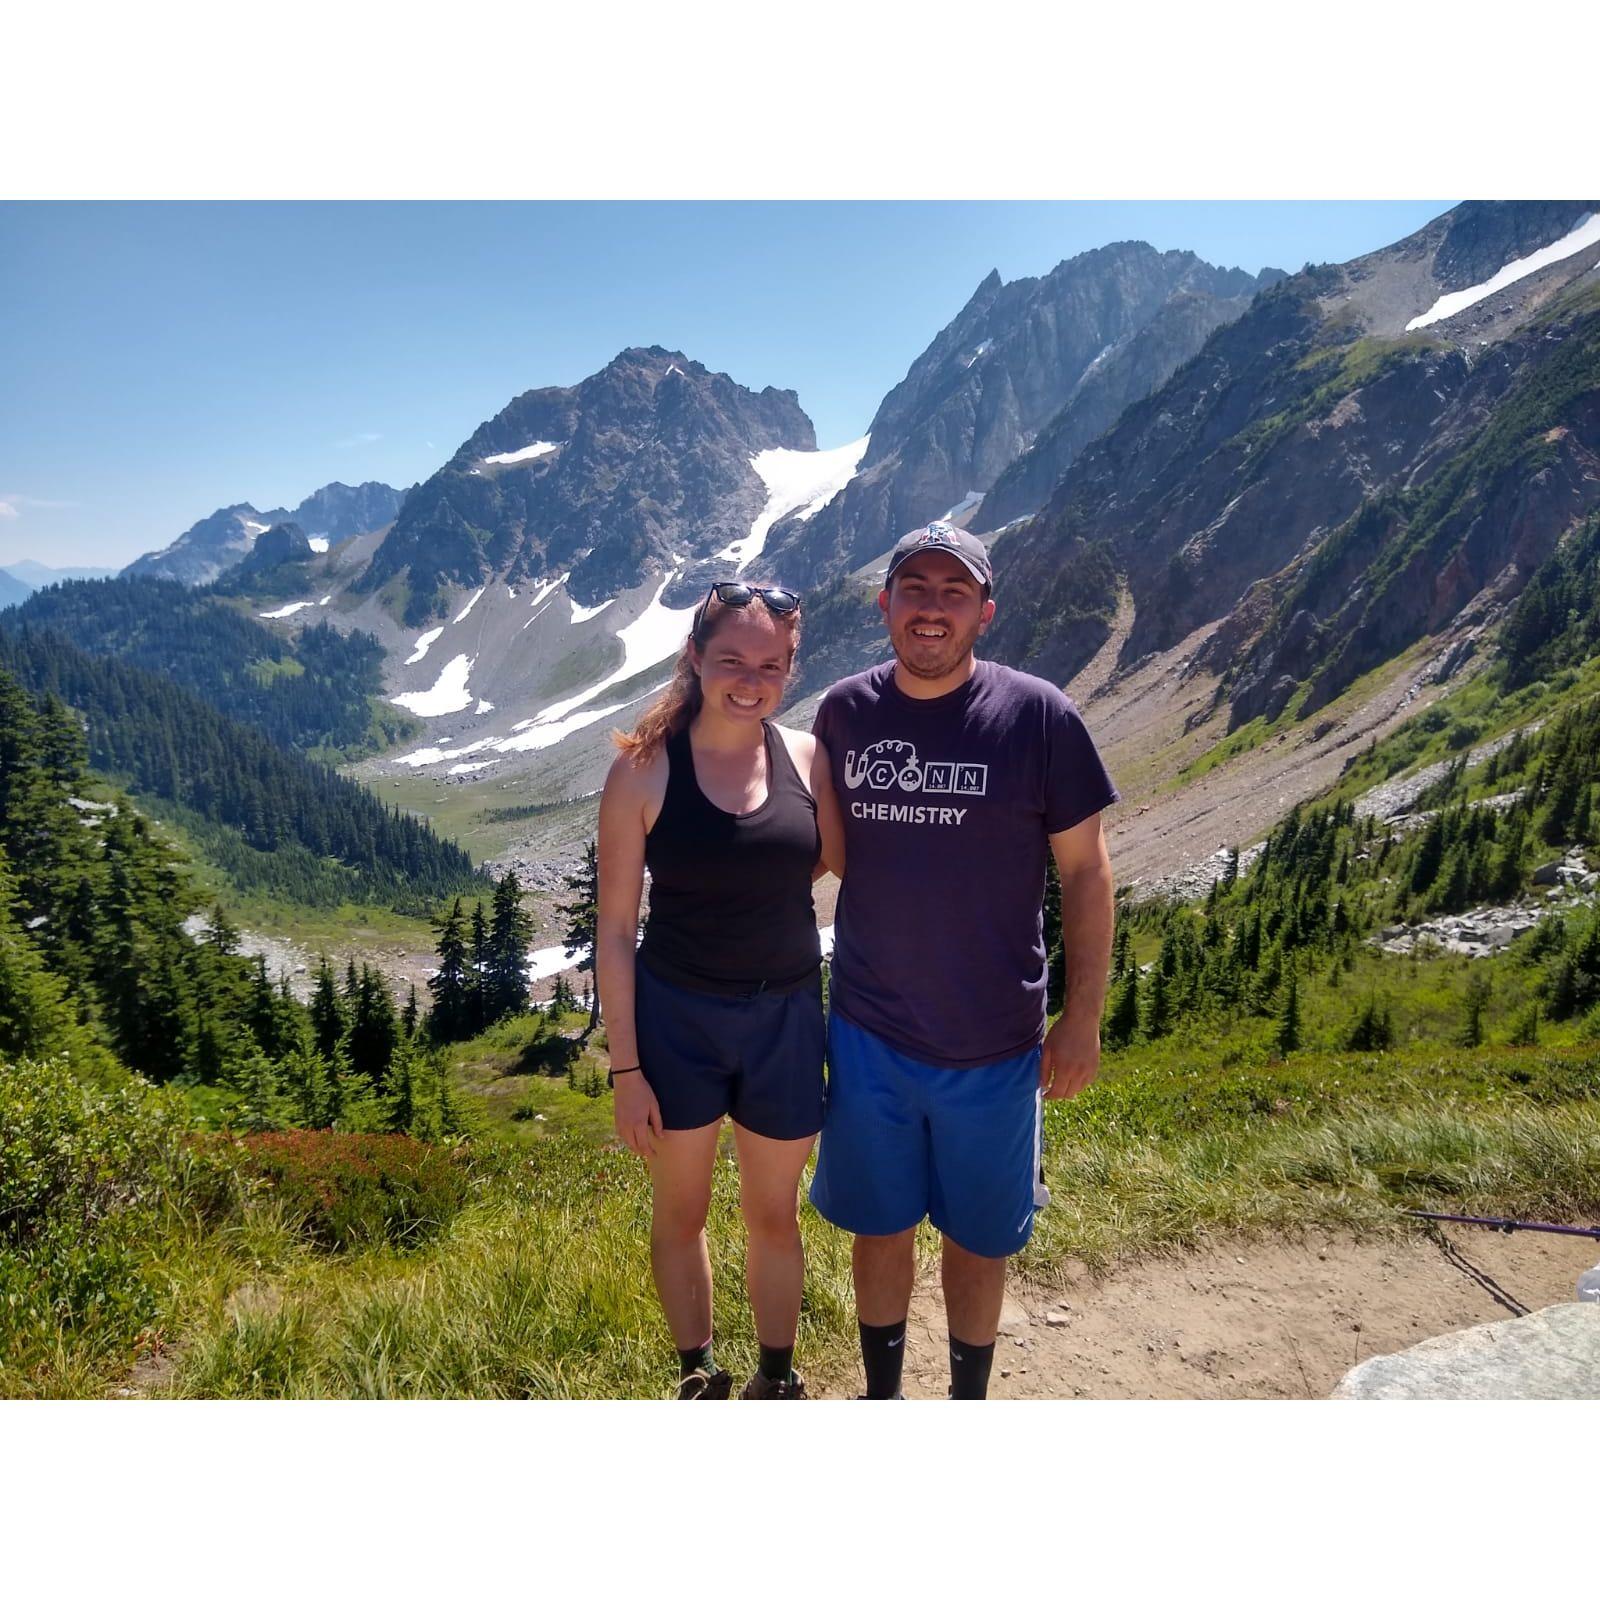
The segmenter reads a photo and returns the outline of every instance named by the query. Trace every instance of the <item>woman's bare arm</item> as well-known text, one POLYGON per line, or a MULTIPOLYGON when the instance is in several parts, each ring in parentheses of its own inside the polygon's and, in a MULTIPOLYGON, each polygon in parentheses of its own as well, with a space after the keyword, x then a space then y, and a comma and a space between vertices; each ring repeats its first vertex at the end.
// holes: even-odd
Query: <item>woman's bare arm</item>
POLYGON ((654 791, 662 785, 654 763, 640 769, 624 754, 613 762, 602 792, 598 829, 598 898, 596 932, 596 979, 600 997, 615 1087, 614 1112, 619 1138, 642 1155, 654 1152, 653 1133, 660 1132, 660 1114, 653 1094, 637 1069, 640 1064, 635 1018, 634 964, 643 881, 646 831, 661 803, 654 791))

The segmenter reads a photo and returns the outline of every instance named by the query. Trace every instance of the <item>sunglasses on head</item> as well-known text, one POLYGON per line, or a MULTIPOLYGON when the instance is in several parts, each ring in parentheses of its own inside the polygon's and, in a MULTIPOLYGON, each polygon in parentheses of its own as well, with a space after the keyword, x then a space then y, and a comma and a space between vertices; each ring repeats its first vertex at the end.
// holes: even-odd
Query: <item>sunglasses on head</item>
POLYGON ((710 591, 724 606, 743 607, 749 605, 754 598, 759 597, 771 613, 778 614, 789 614, 800 608, 800 596, 791 590, 779 587, 758 587, 738 582, 721 582, 712 584, 710 591))

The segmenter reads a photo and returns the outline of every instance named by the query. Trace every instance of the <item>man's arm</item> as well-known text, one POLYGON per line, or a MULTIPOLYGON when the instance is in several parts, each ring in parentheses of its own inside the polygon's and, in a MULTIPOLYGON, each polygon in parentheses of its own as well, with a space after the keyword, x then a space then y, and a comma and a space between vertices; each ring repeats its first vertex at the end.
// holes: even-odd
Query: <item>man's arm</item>
POLYGON ((1099 1032, 1112 946, 1114 917, 1112 872, 1098 812, 1071 828, 1049 837, 1061 884, 1061 928, 1066 974, 1065 1001, 1062 1014, 1045 1038, 1041 1064, 1041 1083, 1047 1098, 1069 1098, 1088 1086, 1097 1074, 1100 1054, 1099 1032))

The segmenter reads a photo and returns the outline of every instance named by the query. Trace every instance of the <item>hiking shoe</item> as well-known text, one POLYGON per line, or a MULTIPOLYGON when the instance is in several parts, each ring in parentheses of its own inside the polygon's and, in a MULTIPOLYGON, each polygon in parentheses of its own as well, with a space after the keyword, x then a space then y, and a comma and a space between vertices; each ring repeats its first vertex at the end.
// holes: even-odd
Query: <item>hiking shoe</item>
POLYGON ((797 1371, 791 1371, 789 1379, 777 1380, 769 1379, 757 1371, 746 1384, 740 1396, 741 1400, 799 1400, 808 1398, 803 1380, 797 1371))
POLYGON ((676 1396, 677 1400, 727 1400, 731 1393, 731 1373, 722 1368, 713 1374, 708 1374, 701 1369, 696 1369, 684 1377, 680 1382, 676 1396))

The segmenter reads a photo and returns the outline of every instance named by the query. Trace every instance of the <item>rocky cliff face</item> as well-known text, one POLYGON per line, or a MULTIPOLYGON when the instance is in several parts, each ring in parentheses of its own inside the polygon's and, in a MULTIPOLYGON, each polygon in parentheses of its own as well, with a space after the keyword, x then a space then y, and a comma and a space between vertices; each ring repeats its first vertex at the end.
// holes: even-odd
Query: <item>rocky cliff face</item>
POLYGON ((336 541, 383 527, 394 518, 402 497, 401 492, 376 481, 352 487, 335 481, 313 492, 292 513, 282 507, 260 512, 248 502, 225 507, 200 520, 165 549, 143 555, 123 570, 125 574, 168 578, 191 585, 210 582, 239 564, 271 526, 293 522, 307 535, 336 541))
POLYGON ((196 523, 162 551, 145 554, 123 569, 124 575, 162 577, 195 586, 212 580, 242 560, 273 519, 288 515, 281 510, 264 515, 248 502, 219 509, 196 523))
POLYGON ((855 568, 881 553, 904 531, 937 516, 969 511, 1077 395, 1082 399, 1076 419, 1062 427, 1034 476, 1015 486, 1019 501, 1045 479, 1044 494, 1054 482, 1053 465, 1114 418, 1120 408, 1193 351, 1213 325, 1240 310, 1259 284, 1252 274, 1212 267, 1189 252, 1159 252, 1144 243, 1118 243, 1064 261, 1046 276, 1005 283, 993 272, 884 399, 872 423, 869 448, 853 481, 815 516, 779 523, 768 546, 773 570, 794 582, 809 582, 855 568), (1135 351, 1128 347, 1175 302, 1190 299, 1187 311, 1176 311, 1135 351))
POLYGON ((771 449, 815 450, 814 431, 792 391, 753 392, 677 352, 653 347, 625 350, 601 372, 573 387, 530 390, 477 430, 443 468, 409 494, 398 518, 359 584, 367 592, 405 578, 405 621, 415 625, 444 612, 446 585, 479 583, 497 573, 513 581, 569 574, 568 593, 591 606, 683 562, 686 583, 697 562, 748 536, 768 497, 750 458, 771 449))
POLYGON ((336 481, 316 490, 296 507, 289 519, 310 536, 327 538, 332 542, 374 531, 393 522, 404 498, 403 492, 379 481, 369 481, 352 487, 336 481))
POLYGON ((1413 335, 1401 331, 1462 279, 1483 284, 1511 261, 1564 237, 1592 205, 1459 207, 1407 240, 1342 267, 1313 268, 1270 291, 1075 460, 1042 514, 998 542, 995 652, 1064 680, 1105 641, 1115 585, 1125 582, 1136 609, 1121 661, 1173 645, 1202 623, 1225 619, 1199 664, 1221 672, 1232 725, 1297 704, 1303 714, 1327 703, 1358 676, 1452 619, 1493 585, 1511 594, 1574 521, 1600 500, 1600 289, 1593 280, 1598 244, 1413 335))
MULTIPOLYGON (((1072 463, 1086 446, 1108 429, 1128 407, 1160 387, 1176 369, 1194 356, 1213 332, 1242 315, 1256 292, 1253 287, 1247 294, 1226 298, 1194 289, 1175 293, 1151 318, 1090 365, 1060 409, 1025 452, 1001 473, 969 525, 976 532, 991 531, 1040 509, 1072 463)), ((1262 288, 1286 276, 1270 270, 1261 274, 1262 288)))

